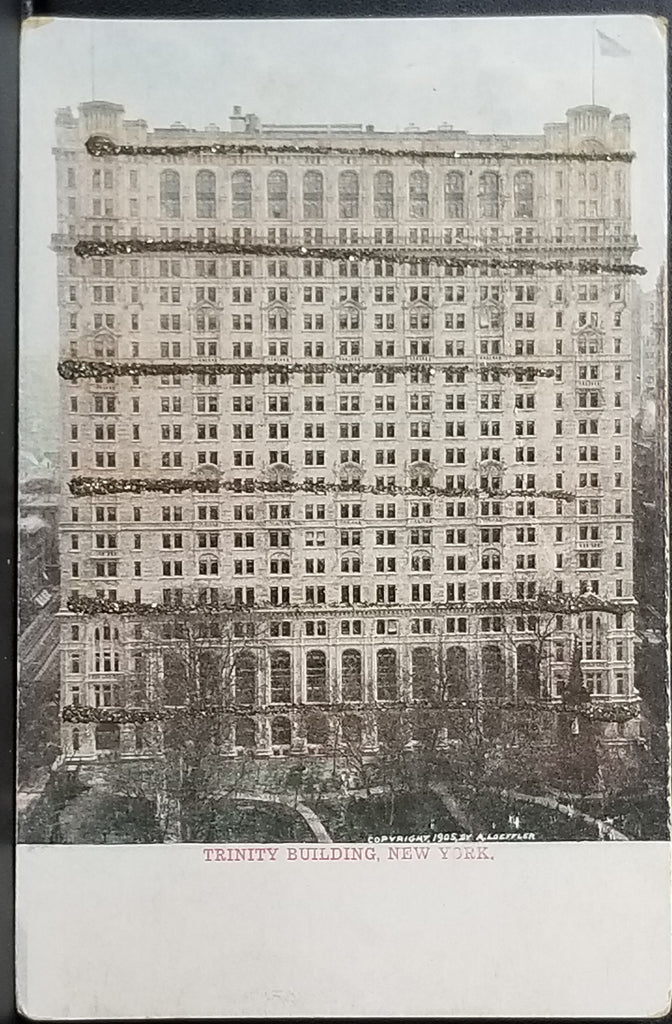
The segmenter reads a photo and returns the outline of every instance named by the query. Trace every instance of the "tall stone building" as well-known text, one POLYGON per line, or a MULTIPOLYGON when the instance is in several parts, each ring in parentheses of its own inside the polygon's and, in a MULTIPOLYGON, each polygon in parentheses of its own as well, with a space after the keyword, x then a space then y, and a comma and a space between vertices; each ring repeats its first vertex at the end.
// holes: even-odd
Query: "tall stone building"
MULTIPOLYGON (((155 707, 181 705, 189 688, 231 712, 220 735, 223 755, 330 750, 345 717, 368 751, 380 744, 375 708, 423 701, 438 678, 448 702, 539 700, 553 706, 578 675, 597 705, 633 702, 631 435, 630 261, 637 245, 630 226, 629 118, 599 106, 579 106, 535 136, 476 136, 447 127, 387 134, 361 125, 265 125, 236 106, 228 129, 150 128, 115 104, 97 101, 57 112, 58 273, 63 422, 61 555, 63 747, 69 757, 85 757, 113 749, 132 756, 160 743, 155 707), (215 628, 191 632, 195 604, 215 628), (92 135, 122 147, 87 151, 92 135)), ((634 734, 636 722, 607 722, 604 734, 616 740, 634 734)))

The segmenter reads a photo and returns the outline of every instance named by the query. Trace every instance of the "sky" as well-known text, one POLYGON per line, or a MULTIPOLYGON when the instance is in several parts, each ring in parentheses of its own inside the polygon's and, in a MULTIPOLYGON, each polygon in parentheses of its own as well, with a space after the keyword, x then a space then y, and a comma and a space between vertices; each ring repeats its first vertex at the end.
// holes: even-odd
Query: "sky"
POLYGON ((633 167, 633 228, 642 246, 634 260, 648 268, 641 287, 650 289, 666 251, 665 42, 661 23, 647 16, 610 16, 479 19, 373 19, 232 21, 99 21, 63 19, 24 22, 21 79, 21 244, 20 379, 23 425, 30 410, 54 408, 57 388, 56 257, 48 248, 55 224, 54 114, 57 107, 76 106, 93 97, 123 104, 128 119, 143 118, 151 126, 165 127, 176 121, 198 128, 213 122, 225 129, 234 103, 259 116, 262 122, 349 122, 372 124, 379 130, 401 130, 412 122, 424 130, 445 123, 472 133, 541 134, 543 123, 562 120, 568 107, 591 102, 591 60, 593 33, 596 26, 631 52, 626 58, 596 57, 595 101, 617 113, 628 113, 632 121, 632 146, 638 155, 633 167))

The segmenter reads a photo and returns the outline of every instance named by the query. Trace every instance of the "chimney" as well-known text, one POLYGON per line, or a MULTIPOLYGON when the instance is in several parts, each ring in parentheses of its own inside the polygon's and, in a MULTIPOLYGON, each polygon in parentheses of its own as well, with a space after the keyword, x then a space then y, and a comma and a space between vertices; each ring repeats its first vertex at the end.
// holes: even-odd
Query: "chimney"
POLYGON ((233 112, 230 118, 230 131, 233 133, 243 133, 245 130, 246 120, 244 115, 243 115, 241 106, 235 105, 233 108, 233 112))

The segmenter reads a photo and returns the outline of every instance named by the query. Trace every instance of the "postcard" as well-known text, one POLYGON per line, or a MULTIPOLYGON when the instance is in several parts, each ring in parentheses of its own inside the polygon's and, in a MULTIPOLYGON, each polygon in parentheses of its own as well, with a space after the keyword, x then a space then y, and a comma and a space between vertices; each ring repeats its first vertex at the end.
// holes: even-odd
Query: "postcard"
POLYGON ((39 1019, 297 1016, 661 1016, 669 1007, 669 797, 666 73, 665 26, 651 17, 612 15, 600 17, 164 22, 58 20, 25 25, 22 70, 17 953, 19 1007, 39 1019))

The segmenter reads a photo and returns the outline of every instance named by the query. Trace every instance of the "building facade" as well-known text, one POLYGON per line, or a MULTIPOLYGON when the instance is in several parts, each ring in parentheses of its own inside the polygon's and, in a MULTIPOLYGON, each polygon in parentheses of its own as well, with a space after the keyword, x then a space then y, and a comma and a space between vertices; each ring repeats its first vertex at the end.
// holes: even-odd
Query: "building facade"
MULTIPOLYGON (((375 709, 421 701, 440 679, 449 700, 558 703, 577 670, 594 704, 622 705, 634 700, 632 574, 630 261, 637 246, 630 225, 629 118, 595 106, 578 107, 536 136, 477 136, 447 128, 386 133, 359 125, 266 125, 235 107, 229 130, 150 129, 114 104, 94 101, 56 115, 57 233, 63 440, 61 541, 63 748, 73 758, 115 749, 132 756, 161 742, 151 707, 181 705, 189 688, 232 711, 221 734, 222 754, 279 754, 330 749, 345 716, 372 752, 379 744, 375 709), (122 148, 89 152, 85 144, 94 135, 122 148), (190 631, 199 614, 217 628, 190 631)), ((612 738, 632 734, 634 722, 603 727, 612 738)))

